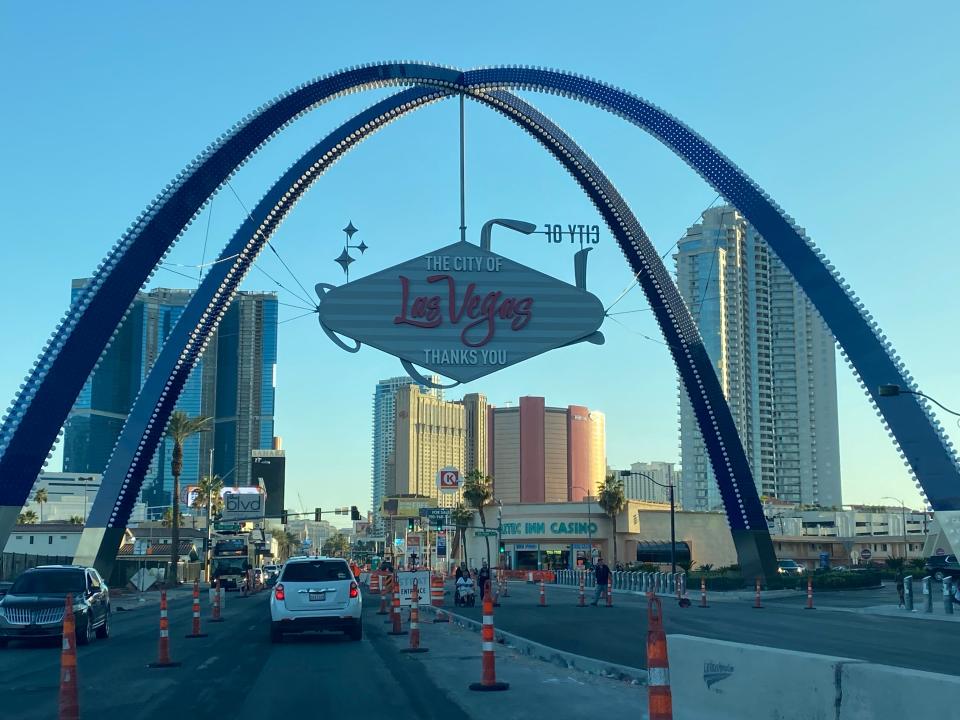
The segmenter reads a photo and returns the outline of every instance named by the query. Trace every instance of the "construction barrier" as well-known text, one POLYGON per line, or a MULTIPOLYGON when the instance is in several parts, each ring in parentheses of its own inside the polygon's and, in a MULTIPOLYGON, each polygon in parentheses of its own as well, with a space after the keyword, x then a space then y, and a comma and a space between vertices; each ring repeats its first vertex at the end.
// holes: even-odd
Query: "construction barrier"
POLYGON ((381 591, 381 573, 375 572, 370 574, 368 586, 370 594, 379 595, 381 591))
POLYGON ((429 648, 421 647, 420 642, 419 615, 419 587, 416 578, 413 582, 410 611, 409 634, 409 646, 401 651, 407 653, 420 653, 427 652, 429 648))
POLYGON ((475 691, 501 691, 509 689, 509 684, 496 681, 494 643, 495 637, 493 617, 494 611, 491 596, 489 580, 485 589, 483 607, 483 622, 481 631, 482 649, 482 667, 481 682, 470 684, 469 689, 475 691))
POLYGON ((201 632, 200 617, 199 581, 195 580, 193 591, 193 601, 192 614, 193 612, 192 632, 184 637, 188 638, 198 638, 207 637, 207 634, 201 632))
POLYGON ((672 720, 673 716, 667 643, 662 621, 662 608, 660 599, 652 595, 648 601, 647 665, 648 677, 648 700, 649 720, 672 720))
POLYGON ((808 577, 807 590, 807 600, 806 604, 805 609, 810 610, 814 610, 813 592, 812 577, 808 577))
POLYGON ((79 709, 77 667, 75 617, 73 611, 73 594, 67 594, 65 601, 62 635, 62 650, 61 654, 58 711, 59 720, 79 720, 79 709))
POLYGON ((442 607, 444 604, 444 580, 438 575, 434 574, 431 578, 430 595, 430 604, 435 607, 442 607))
POLYGON ((148 667, 153 668, 158 668, 175 667, 180 666, 181 662, 175 662, 170 659, 169 648, 169 630, 167 610, 167 603, 166 590, 161 590, 160 597, 160 632, 158 648, 158 660, 154 663, 149 664, 148 667))
POLYGON ((541 579, 539 589, 539 600, 538 607, 547 607, 545 596, 545 590, 544 581, 541 579))

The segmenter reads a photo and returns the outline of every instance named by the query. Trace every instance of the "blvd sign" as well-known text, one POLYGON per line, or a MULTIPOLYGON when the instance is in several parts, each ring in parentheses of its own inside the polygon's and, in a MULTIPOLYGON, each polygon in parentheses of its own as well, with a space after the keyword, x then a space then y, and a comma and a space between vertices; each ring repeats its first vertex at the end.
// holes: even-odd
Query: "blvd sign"
POLYGON ((227 492, 223 494, 224 504, 220 519, 230 522, 253 520, 259 520, 263 518, 265 509, 264 496, 259 493, 243 493, 227 492))

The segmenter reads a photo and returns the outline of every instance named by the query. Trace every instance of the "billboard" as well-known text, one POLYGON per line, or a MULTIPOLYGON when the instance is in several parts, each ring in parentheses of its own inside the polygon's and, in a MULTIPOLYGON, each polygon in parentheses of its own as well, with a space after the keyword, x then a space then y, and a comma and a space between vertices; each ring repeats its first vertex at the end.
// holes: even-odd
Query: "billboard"
POLYGON ((221 515, 221 520, 227 522, 234 522, 248 520, 261 520, 264 516, 266 501, 264 495, 258 492, 236 492, 231 489, 223 494, 224 503, 221 515))
POLYGON ((381 507, 381 512, 388 517, 411 518, 416 518, 420 516, 420 509, 437 507, 437 501, 435 498, 423 497, 416 498, 388 497, 383 499, 381 507))
POLYGON ((333 342, 352 351, 336 334, 345 336, 400 358, 408 372, 416 378, 414 364, 466 383, 544 352, 583 341, 601 344, 604 338, 598 331, 605 315, 600 299, 585 290, 586 251, 580 251, 574 261, 577 285, 569 284, 463 240, 339 287, 317 284, 319 324, 333 342))
POLYGON ((255 451, 251 461, 251 482, 263 488, 266 494, 266 500, 265 515, 272 517, 279 517, 284 509, 285 469, 285 457, 281 454, 274 454, 283 451, 255 451), (272 454, 267 457, 266 452, 270 452, 272 454))
POLYGON ((458 469, 452 466, 448 466, 441 469, 437 473, 437 485, 440 492, 449 493, 458 491, 462 483, 462 478, 458 469))

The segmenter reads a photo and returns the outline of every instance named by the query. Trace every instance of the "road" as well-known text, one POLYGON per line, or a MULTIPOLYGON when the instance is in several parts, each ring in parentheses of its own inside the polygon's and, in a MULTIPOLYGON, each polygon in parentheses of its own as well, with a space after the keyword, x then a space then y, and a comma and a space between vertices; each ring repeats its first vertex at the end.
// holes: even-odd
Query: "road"
MULTIPOLYGON (((191 717, 245 718, 306 717, 318 714, 334 717, 465 720, 467 716, 420 673, 392 648, 374 601, 365 606, 365 639, 357 643, 335 634, 291 638, 279 646, 269 643, 267 593, 242 600, 231 593, 224 623, 203 625, 208 638, 184 639, 190 628, 191 607, 188 598, 170 603, 171 659, 182 662, 180 668, 148 669, 146 665, 156 659, 159 618, 157 605, 112 614, 111 638, 78 649, 81 717, 120 717, 130 720, 168 720, 179 712, 191 717)), ((59 643, 26 644, 17 642, 0 651, 0 705, 3 717, 25 720, 48 720, 57 716, 59 643)))
MULTIPOLYGON (((665 632, 866 660, 877 663, 955 675, 960 674, 956 650, 957 624, 858 614, 856 608, 896 601, 892 587, 880 590, 822 593, 817 596, 818 610, 806 611, 802 596, 763 600, 764 609, 753 609, 750 601, 713 601, 707 609, 695 607, 681 609, 672 598, 663 598, 665 632)), ((548 608, 537 607, 538 589, 535 585, 511 582, 509 594, 495 611, 495 627, 561 650, 634 667, 645 667, 646 600, 640 596, 614 595, 614 607, 576 607, 577 590, 546 585, 548 608)), ((453 610, 474 619, 481 619, 480 603, 476 607, 453 610)), ((588 590, 588 603, 592 598, 592 590, 588 590)))

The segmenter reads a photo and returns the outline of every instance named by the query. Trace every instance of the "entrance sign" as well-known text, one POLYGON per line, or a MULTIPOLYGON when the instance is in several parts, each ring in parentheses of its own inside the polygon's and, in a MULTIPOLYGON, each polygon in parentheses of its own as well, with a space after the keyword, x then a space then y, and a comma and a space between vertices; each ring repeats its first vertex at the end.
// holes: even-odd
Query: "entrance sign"
POLYGON ((401 571, 397 573, 400 602, 400 607, 408 607, 411 605, 413 583, 416 578, 418 586, 420 602, 429 602, 430 578, 430 571, 424 570, 422 571, 401 571))
POLYGON ((448 466, 443 468, 437 472, 437 485, 440 492, 457 492, 461 486, 462 478, 457 468, 448 466))
POLYGON ((461 382, 468 382, 548 351, 586 340, 600 345, 604 338, 598 331, 605 315, 600 299, 585 290, 587 249, 575 254, 576 285, 569 284, 463 240, 339 287, 322 284, 315 286, 320 300, 318 311, 320 325, 332 340, 347 351, 356 351, 364 343, 400 358, 408 372, 417 379, 424 378, 412 365, 423 367, 461 382), (358 345, 351 347, 333 333, 354 339, 358 345))

